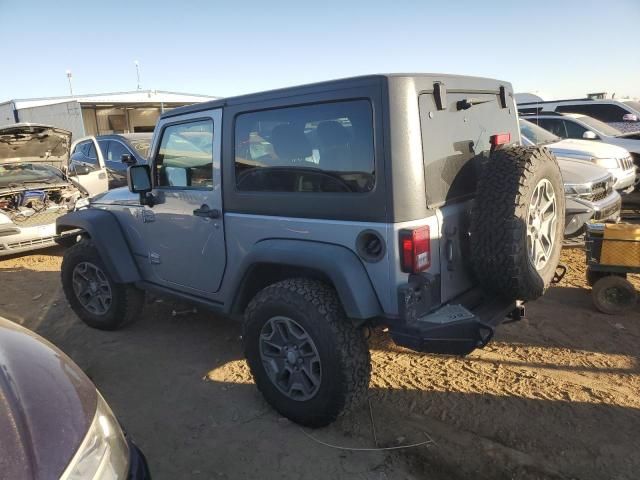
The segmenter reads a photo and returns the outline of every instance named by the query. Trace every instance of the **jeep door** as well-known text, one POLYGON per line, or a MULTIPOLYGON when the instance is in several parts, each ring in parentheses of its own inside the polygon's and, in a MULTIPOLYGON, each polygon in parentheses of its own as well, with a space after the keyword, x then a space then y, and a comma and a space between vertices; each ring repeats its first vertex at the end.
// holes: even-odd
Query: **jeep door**
POLYGON ((69 159, 68 172, 70 176, 84 188, 92 197, 109 189, 107 173, 103 156, 95 137, 84 137, 74 142, 71 147, 71 155, 69 159))
POLYGON ((107 170, 109 185, 109 189, 118 188, 127 186, 127 165, 122 162, 122 154, 128 154, 135 158, 135 156, 132 151, 119 140, 112 139, 108 140, 98 140, 105 158, 105 163, 107 170))
POLYGON ((222 211, 220 158, 222 110, 217 109, 178 117, 162 119, 157 127, 157 136, 151 155, 154 188, 152 192, 153 204, 144 206, 140 216, 140 233, 148 250, 146 254, 151 265, 152 278, 148 280, 173 289, 202 296, 213 294, 218 290, 221 282, 226 260, 222 211))

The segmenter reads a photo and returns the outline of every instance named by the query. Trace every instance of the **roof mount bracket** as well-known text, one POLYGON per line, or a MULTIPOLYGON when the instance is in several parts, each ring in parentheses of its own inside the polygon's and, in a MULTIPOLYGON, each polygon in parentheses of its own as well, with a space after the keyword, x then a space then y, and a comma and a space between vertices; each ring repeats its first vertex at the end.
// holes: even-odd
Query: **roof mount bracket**
POLYGON ((435 82, 433 86, 433 90, 436 106, 438 110, 446 110, 446 88, 443 82, 435 82))

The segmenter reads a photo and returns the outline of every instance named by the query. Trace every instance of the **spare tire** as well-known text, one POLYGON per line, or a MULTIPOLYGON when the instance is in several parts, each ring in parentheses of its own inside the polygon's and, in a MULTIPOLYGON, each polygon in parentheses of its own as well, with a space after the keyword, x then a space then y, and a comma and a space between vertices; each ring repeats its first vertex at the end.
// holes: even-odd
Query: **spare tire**
POLYGON ((533 300, 541 296, 552 280, 560 257, 565 221, 565 203, 563 182, 556 158, 545 148, 515 146, 493 152, 480 174, 471 222, 471 260, 474 272, 481 285, 490 292, 510 299, 533 300))

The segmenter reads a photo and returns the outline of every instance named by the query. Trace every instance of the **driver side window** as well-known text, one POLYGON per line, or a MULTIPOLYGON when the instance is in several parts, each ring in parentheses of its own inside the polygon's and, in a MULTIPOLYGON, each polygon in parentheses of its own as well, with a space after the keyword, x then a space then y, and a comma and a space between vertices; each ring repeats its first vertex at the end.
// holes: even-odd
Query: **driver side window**
POLYGON ((209 120, 199 120, 168 126, 164 129, 159 149, 155 160, 157 184, 161 187, 192 189, 213 189, 213 122, 209 120))
POLYGON ((583 139, 583 134, 588 130, 575 122, 564 120, 567 133, 567 137, 573 139, 583 139))
POLYGON ((85 169, 89 169, 89 171, 99 169, 96 150, 93 141, 89 140, 77 144, 70 158, 70 166, 73 171, 77 165, 82 165, 85 169))
POLYGON ((557 136, 561 138, 567 138, 566 131, 564 127, 564 122, 560 119, 538 119, 538 125, 552 133, 557 136))

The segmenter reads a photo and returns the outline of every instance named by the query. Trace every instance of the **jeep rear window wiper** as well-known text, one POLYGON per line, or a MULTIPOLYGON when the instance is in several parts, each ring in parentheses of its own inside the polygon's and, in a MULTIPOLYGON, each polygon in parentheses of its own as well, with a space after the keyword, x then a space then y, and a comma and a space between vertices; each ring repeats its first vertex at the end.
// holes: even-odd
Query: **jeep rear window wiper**
POLYGON ((466 110, 470 108, 475 105, 478 105, 494 101, 490 99, 471 98, 468 98, 460 100, 456 103, 456 107, 458 111, 462 110, 466 110))

